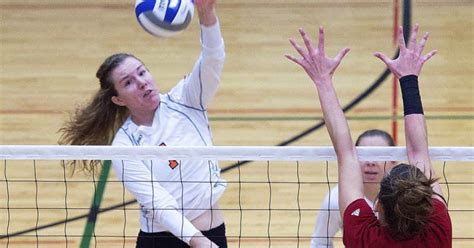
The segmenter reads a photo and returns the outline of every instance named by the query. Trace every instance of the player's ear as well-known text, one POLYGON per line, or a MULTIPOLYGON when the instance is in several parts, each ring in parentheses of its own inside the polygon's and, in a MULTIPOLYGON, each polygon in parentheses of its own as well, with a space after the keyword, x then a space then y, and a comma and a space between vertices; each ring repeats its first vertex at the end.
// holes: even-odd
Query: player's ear
POLYGON ((119 106, 125 106, 125 104, 123 100, 118 96, 112 96, 111 101, 115 104, 119 106))

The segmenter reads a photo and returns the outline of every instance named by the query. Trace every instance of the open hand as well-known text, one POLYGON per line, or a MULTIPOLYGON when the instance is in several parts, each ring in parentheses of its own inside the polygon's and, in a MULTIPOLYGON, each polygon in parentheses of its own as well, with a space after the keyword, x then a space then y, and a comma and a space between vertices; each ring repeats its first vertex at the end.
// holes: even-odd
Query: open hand
POLYGON ((323 27, 319 27, 319 39, 318 46, 315 50, 312 45, 312 42, 306 33, 301 27, 299 30, 305 44, 306 50, 299 45, 292 39, 289 40, 292 45, 301 56, 301 58, 297 58, 290 55, 285 55, 287 58, 301 66, 306 72, 316 85, 326 82, 330 81, 336 69, 345 55, 349 52, 350 48, 345 48, 341 50, 335 58, 330 58, 326 56, 324 46, 324 31, 323 27))
POLYGON ((428 32, 425 33, 419 44, 417 44, 416 39, 417 34, 420 26, 416 24, 412 31, 408 45, 406 47, 403 33, 403 29, 401 26, 399 27, 398 40, 400 52, 398 57, 394 60, 379 52, 376 52, 374 55, 384 62, 392 73, 399 78, 409 75, 414 75, 418 76, 425 62, 438 52, 434 50, 423 56, 422 53, 428 38, 428 32))

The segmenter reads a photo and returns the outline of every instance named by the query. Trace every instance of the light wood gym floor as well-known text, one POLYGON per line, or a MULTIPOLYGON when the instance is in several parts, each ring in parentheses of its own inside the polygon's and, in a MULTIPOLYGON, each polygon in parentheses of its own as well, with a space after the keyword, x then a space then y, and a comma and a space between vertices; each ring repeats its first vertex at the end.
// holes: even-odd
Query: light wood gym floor
MULTIPOLYGON (((396 50, 392 40, 393 18, 393 0, 218 0, 218 13, 226 46, 226 62, 220 89, 209 109, 215 145, 275 145, 291 138, 319 122, 321 113, 314 87, 304 72, 284 57, 286 53, 295 54, 287 39, 291 37, 299 38, 297 29, 302 26, 315 37, 319 25, 325 26, 327 54, 333 56, 346 45, 352 49, 340 66, 334 79, 341 104, 346 105, 369 87, 386 67, 371 54, 377 50, 392 56, 396 50)), ((117 0, 23 0, 0 0, 0 145, 29 145, 56 144, 58 137, 57 131, 76 106, 86 103, 99 86, 94 73, 104 58, 113 53, 121 51, 133 53, 143 61, 154 75, 164 93, 190 70, 199 52, 199 30, 196 17, 189 29, 173 39, 156 38, 143 31, 135 20, 133 1, 117 0)), ((425 65, 420 80, 431 146, 474 146, 473 60, 474 38, 474 3, 469 0, 421 0, 412 2, 412 24, 419 23, 422 31, 431 32, 426 51, 437 49, 439 53, 425 65)), ((271 215, 268 211, 270 193, 268 184, 241 184, 241 208, 258 208, 266 211, 239 212, 239 184, 231 182, 246 181, 284 181, 317 181, 321 184, 301 184, 299 205, 303 209, 317 209, 328 188, 325 163, 300 163, 296 175, 296 163, 272 163, 267 176, 267 163, 251 163, 222 175, 231 183, 219 204, 226 210, 226 223, 231 247, 307 247, 314 225, 316 211, 302 211, 301 222, 297 212, 285 212, 277 209, 297 207, 297 184, 273 184, 271 194, 271 215), (278 239, 267 236, 302 236, 298 243, 295 239, 278 239), (238 233, 247 238, 237 239, 238 233)), ((65 210, 42 210, 38 213, 34 208, 53 208, 64 206, 65 182, 8 182, 8 196, 6 180, 31 180, 35 177, 32 163, 7 161, 0 164, 0 235, 29 229, 65 219, 65 210), (10 208, 33 208, 7 210, 7 201, 10 208)), ((453 247, 474 247, 474 208, 473 163, 448 162, 445 166, 445 177, 440 180, 456 183, 450 186, 450 208, 453 227, 453 247)), ((366 129, 377 128, 391 132, 392 82, 391 78, 347 114, 354 138, 366 129)), ((122 208, 99 215, 92 245, 100 247, 133 247, 138 229, 137 205, 130 205, 126 212, 122 208)), ((85 223, 84 219, 28 233, 24 236, 0 240, 0 247, 34 247, 38 234, 40 247, 78 247, 85 223)), ((91 179, 83 175, 68 177, 67 202, 69 218, 85 214, 91 202, 94 184, 79 181, 91 179)), ((36 177, 40 180, 64 180, 60 163, 36 161, 36 177)), ((102 208, 133 199, 119 184, 111 182, 107 186, 102 208)), ((323 127, 292 144, 296 146, 310 145, 327 146, 331 143, 323 127)), ((335 164, 329 163, 329 182, 337 181, 335 164)), ((398 121, 398 143, 404 146, 403 125, 398 121)), ((436 162, 437 175, 442 175, 443 162, 436 162)), ((338 247, 343 247, 340 238, 335 240, 338 247)), ((232 163, 223 161, 222 169, 232 163)), ((399 105, 398 116, 403 112, 399 105)))

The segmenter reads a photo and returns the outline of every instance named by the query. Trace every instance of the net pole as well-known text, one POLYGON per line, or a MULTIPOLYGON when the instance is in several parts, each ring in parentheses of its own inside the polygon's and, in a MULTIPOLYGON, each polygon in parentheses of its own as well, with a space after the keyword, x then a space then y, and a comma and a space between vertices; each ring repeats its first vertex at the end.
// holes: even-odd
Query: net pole
POLYGON ((99 181, 94 194, 86 225, 83 234, 82 239, 80 244, 80 248, 89 248, 91 238, 93 233, 95 229, 95 225, 99 211, 101 202, 102 201, 105 188, 111 165, 111 160, 106 160, 103 164, 99 178, 99 181))

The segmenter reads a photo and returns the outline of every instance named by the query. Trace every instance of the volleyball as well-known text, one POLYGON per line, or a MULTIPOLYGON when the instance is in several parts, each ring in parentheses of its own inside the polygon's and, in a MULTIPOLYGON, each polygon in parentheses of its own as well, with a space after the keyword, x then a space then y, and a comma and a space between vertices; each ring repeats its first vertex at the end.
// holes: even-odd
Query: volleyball
POLYGON ((145 31, 155 36, 164 37, 171 37, 181 32, 187 28, 193 18, 194 10, 194 5, 193 0, 136 0, 135 11, 136 17, 139 23, 145 31))

